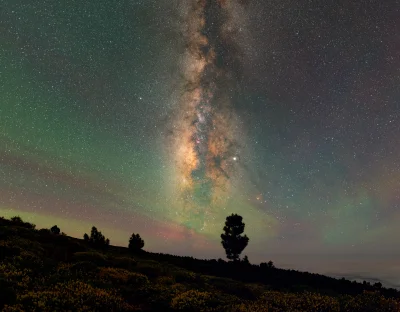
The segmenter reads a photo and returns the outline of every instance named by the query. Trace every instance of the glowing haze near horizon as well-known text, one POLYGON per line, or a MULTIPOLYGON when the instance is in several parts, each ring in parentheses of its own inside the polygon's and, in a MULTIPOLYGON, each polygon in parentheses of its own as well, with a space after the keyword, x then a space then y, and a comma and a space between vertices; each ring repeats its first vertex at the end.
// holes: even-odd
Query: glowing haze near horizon
POLYGON ((355 273, 381 276, 399 271, 393 261, 398 258, 400 175, 400 131, 399 127, 400 67, 399 11, 387 2, 370 1, 362 4, 356 1, 324 2, 211 0, 197 1, 61 1, 2 1, 0 13, 0 215, 19 215, 43 228, 58 224, 64 232, 79 238, 95 224, 116 245, 126 245, 129 234, 139 232, 145 241, 147 250, 207 258, 224 257, 219 237, 226 216, 234 212, 243 216, 250 242, 245 252, 253 262, 273 260, 279 265, 325 273, 355 273))

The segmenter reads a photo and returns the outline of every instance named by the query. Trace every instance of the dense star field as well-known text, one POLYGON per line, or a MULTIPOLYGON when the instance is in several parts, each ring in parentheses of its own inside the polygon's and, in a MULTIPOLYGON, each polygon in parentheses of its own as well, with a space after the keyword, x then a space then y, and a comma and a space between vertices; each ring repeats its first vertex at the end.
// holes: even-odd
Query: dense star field
POLYGON ((9 217, 17 214, 41 227, 56 225, 69 234, 80 238, 94 224, 115 244, 126 245, 131 232, 139 232, 145 241, 147 250, 206 258, 224 256, 219 237, 227 214, 237 213, 243 216, 250 242, 245 252, 253 263, 273 259, 276 265, 326 273, 392 276, 391 283, 400 280, 400 270, 393 264, 399 259, 400 149, 399 109, 400 89, 400 9, 389 1, 246 1, 242 0, 50 1, 5 0, 0 3, 0 214, 9 217))

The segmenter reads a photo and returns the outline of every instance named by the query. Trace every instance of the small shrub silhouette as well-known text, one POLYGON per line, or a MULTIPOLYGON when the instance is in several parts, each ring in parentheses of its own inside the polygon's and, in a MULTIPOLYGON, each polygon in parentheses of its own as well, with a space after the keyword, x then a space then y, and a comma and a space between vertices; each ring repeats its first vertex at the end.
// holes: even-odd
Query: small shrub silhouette
POLYGON ((57 225, 55 225, 49 230, 54 234, 59 235, 60 233, 60 227, 59 229, 57 225))

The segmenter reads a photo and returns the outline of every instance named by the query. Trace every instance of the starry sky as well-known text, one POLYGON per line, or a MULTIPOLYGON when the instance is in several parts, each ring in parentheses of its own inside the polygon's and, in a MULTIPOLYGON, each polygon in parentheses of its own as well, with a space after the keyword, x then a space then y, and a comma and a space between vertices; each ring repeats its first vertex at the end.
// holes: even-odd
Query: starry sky
POLYGON ((126 245, 131 232, 139 232, 145 241, 147 250, 206 258, 225 257, 219 239, 226 215, 237 213, 243 216, 250 242, 244 253, 255 263, 272 259, 278 266, 332 274, 356 274, 396 278, 390 282, 400 283, 400 270, 393 259, 399 259, 400 151, 400 7, 395 1, 187 0, 129 0, 50 1, 2 0, 0 6, 0 214, 9 217, 17 214, 43 228, 56 224, 69 235, 80 237, 95 224, 115 245, 126 245))

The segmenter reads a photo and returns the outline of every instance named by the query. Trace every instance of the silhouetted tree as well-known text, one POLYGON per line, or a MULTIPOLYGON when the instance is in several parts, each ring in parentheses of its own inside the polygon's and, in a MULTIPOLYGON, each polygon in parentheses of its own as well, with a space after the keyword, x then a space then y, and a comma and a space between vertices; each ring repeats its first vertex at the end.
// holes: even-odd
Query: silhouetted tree
POLYGON ((91 230, 90 238, 85 232, 84 236, 84 240, 88 242, 92 245, 96 247, 106 247, 110 244, 110 240, 108 238, 106 239, 103 234, 99 231, 97 229, 94 225, 91 230))
POLYGON ((49 230, 54 234, 55 234, 59 235, 60 233, 60 227, 59 229, 57 225, 55 225, 49 230))
POLYGON ((137 251, 141 250, 144 246, 144 241, 140 236, 139 234, 135 234, 133 233, 130 238, 128 248, 132 251, 137 251))
POLYGON ((15 216, 10 219, 14 224, 23 224, 24 222, 20 216, 15 216))
POLYGON ((247 255, 245 255, 242 261, 244 264, 250 264, 249 260, 247 255))
POLYGON ((270 261, 267 263, 264 262, 260 263, 259 267, 260 265, 260 268, 264 269, 268 269, 275 268, 275 267, 272 261, 270 261))
POLYGON ((32 223, 26 222, 24 222, 20 216, 15 216, 10 219, 13 224, 23 227, 33 229, 35 229, 36 225, 32 223))
POLYGON ((233 215, 227 217, 224 228, 223 227, 224 233, 220 235, 222 240, 221 242, 226 253, 227 258, 231 260, 237 261, 241 253, 245 248, 249 242, 249 238, 245 235, 241 235, 244 231, 245 225, 242 217, 236 214, 231 214, 233 215))

